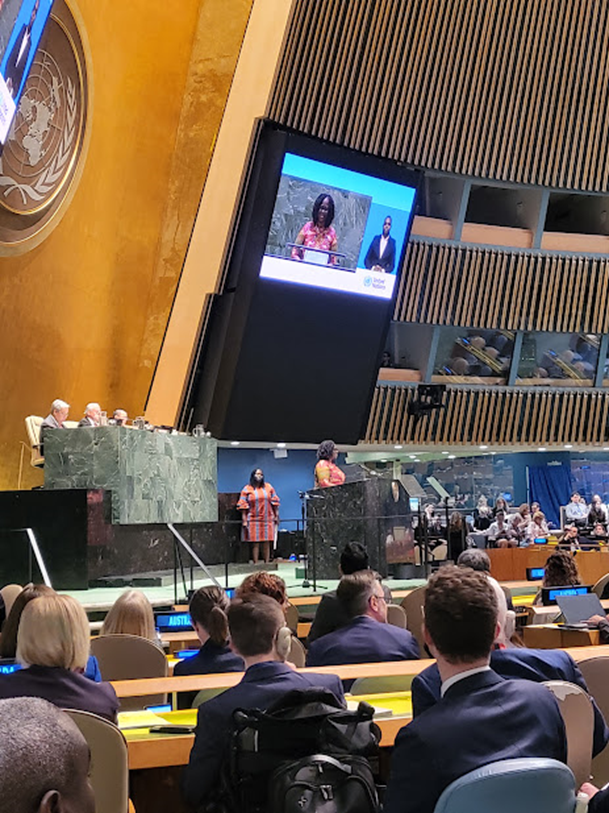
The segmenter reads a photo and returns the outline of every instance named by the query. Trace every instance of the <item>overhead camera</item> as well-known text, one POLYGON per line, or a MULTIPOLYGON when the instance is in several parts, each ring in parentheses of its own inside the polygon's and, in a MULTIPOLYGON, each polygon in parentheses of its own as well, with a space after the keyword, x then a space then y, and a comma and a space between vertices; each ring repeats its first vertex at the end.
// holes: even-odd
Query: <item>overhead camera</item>
POLYGON ((407 410, 409 415, 413 416, 417 420, 424 415, 430 413, 435 410, 445 408, 443 401, 446 389, 446 385, 442 384, 421 384, 417 386, 415 396, 408 404, 407 410))

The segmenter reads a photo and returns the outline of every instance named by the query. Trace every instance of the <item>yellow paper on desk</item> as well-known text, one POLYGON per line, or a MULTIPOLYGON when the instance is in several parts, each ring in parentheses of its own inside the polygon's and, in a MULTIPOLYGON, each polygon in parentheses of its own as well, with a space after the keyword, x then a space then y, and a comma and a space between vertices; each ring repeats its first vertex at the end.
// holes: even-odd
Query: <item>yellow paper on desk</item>
MULTIPOLYGON (((393 716, 393 710, 385 707, 373 705, 374 711, 374 719, 389 717, 393 716)), ((360 701, 358 700, 347 699, 347 709, 350 711, 357 711, 360 701)))
POLYGON ((118 712, 118 725, 120 729, 148 728, 159 725, 166 725, 167 721, 162 717, 149 710, 135 710, 137 711, 118 712))

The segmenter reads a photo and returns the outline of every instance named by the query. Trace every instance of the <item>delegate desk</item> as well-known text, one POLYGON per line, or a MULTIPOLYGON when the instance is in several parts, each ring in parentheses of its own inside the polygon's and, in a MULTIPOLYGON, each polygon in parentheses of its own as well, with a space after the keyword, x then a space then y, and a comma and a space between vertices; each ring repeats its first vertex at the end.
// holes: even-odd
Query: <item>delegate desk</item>
MULTIPOLYGON (((525 580, 527 568, 543 568, 549 555, 557 550, 556 545, 534 545, 526 548, 488 549, 487 552, 491 560, 491 574, 498 582, 505 582, 525 580)), ((577 565, 583 584, 594 584, 609 571, 609 547, 601 550, 587 551, 578 551, 576 557, 577 565)))

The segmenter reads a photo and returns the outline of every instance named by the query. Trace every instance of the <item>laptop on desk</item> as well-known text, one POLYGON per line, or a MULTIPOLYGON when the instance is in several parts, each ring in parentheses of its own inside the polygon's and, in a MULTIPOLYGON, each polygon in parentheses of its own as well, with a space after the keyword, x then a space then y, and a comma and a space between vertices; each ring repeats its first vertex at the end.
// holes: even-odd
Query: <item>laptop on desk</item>
POLYGON ((588 627, 585 622, 594 615, 599 615, 605 617, 605 611, 598 597, 594 592, 582 595, 565 595, 557 597, 557 602, 564 617, 565 621, 565 626, 570 627, 587 629, 588 627))

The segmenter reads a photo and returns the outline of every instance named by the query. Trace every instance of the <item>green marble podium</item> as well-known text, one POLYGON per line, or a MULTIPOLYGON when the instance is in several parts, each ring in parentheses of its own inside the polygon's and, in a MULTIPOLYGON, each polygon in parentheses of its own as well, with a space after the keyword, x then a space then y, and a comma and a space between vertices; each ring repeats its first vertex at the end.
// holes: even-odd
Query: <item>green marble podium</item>
POLYGON ((112 493, 111 506, 112 523, 122 525, 215 522, 218 518, 217 483, 217 445, 214 439, 147 431, 122 427, 108 426, 46 431, 44 441, 45 464, 44 471, 44 489, 104 489, 112 493))

